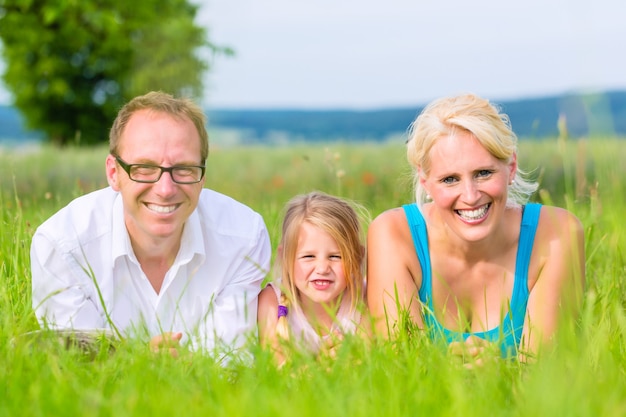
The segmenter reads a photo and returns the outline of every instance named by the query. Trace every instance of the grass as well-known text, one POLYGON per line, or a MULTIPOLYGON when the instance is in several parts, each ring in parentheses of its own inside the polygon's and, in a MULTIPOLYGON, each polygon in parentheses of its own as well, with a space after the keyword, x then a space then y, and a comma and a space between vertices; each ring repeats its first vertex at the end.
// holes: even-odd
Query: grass
MULTIPOLYGON (((578 321, 562 328, 555 347, 530 366, 506 362, 490 363, 479 370, 467 370, 452 361, 442 350, 420 335, 368 346, 348 338, 334 361, 299 357, 291 364, 277 371, 267 354, 254 348, 255 360, 248 363, 233 362, 223 367, 207 356, 185 355, 176 360, 166 356, 154 356, 138 341, 126 340, 117 344, 115 352, 88 356, 76 348, 62 349, 50 339, 34 345, 13 338, 37 327, 30 305, 29 244, 35 227, 74 197, 106 185, 103 166, 107 148, 57 150, 46 147, 31 153, 12 152, 0 154, 0 388, 0 416, 30 415, 159 416, 183 415, 240 416, 392 416, 396 415, 479 416, 490 415, 513 416, 557 415, 572 416, 626 416, 626 294, 625 243, 623 214, 626 210, 626 168, 619 162, 626 159, 626 148, 621 140, 606 137, 585 141, 559 141, 521 142, 520 165, 534 171, 542 185, 536 200, 565 207, 577 214, 586 226, 587 286, 582 314, 578 321)), ((264 215, 274 246, 278 240, 282 206, 293 195, 317 189, 352 199, 366 207, 372 216, 411 200, 411 179, 401 142, 382 144, 367 143, 220 148, 212 148, 208 163, 207 186, 246 203, 264 215)))

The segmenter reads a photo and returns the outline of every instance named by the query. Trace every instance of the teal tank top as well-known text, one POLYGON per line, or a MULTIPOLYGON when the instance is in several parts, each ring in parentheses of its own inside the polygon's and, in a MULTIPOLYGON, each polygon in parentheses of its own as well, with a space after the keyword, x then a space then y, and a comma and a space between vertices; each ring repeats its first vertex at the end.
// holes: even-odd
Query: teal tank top
POLYGON ((483 332, 467 333, 456 332, 445 328, 435 318, 432 297, 432 275, 428 244, 426 224, 416 204, 408 204, 403 206, 408 221, 416 251, 422 270, 422 283, 419 292, 425 326, 434 340, 442 338, 448 343, 467 339, 471 335, 477 336, 492 342, 498 343, 503 357, 516 357, 521 339, 529 294, 528 287, 528 269, 541 207, 537 202, 524 205, 518 247, 516 258, 514 284, 509 310, 498 327, 483 332))

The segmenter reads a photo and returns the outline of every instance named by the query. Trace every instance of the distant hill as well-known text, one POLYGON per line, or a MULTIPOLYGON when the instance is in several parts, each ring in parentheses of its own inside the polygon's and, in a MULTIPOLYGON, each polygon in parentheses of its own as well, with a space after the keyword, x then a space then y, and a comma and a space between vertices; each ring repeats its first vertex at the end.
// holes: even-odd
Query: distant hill
MULTIPOLYGON (((243 140, 250 142, 264 142, 278 140, 285 137, 311 141, 342 140, 384 140, 390 137, 405 134, 409 126, 423 108, 423 105, 410 108, 393 108, 374 110, 229 110, 214 110, 208 112, 210 126, 222 128, 241 129, 247 132, 243 140)), ((581 137, 595 135, 611 135, 626 136, 626 90, 590 94, 574 94, 509 101, 495 102, 510 118, 514 130, 521 139, 553 137, 559 134, 557 124, 561 114, 565 117, 568 134, 572 137, 581 137)))
MULTIPOLYGON (((348 141, 371 140, 385 140, 405 134, 408 127, 422 109, 423 105, 410 108, 391 108, 372 110, 348 110, 342 109, 328 110, 275 109, 261 110, 248 109, 234 110, 208 110, 209 128, 238 131, 237 143, 282 143, 292 141, 324 141, 341 140, 348 141)), ((541 139, 558 135, 557 121, 561 115, 565 117, 568 133, 573 138, 600 135, 626 136, 626 90, 588 94, 568 94, 539 98, 494 102, 509 116, 514 130, 521 139, 541 139)), ((41 139, 41 133, 24 130, 20 113, 10 106, 0 106, 0 141, 18 142, 41 139)))
POLYGON ((8 106, 0 106, 0 141, 4 143, 9 142, 21 143, 27 141, 34 141, 39 140, 44 136, 39 132, 28 131, 24 127, 23 120, 20 113, 15 108, 8 106))

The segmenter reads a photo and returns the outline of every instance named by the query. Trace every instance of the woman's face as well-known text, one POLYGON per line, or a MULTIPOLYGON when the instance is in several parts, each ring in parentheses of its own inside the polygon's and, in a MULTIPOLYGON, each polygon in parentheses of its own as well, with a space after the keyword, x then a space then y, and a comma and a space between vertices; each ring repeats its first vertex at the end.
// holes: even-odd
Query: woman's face
POLYGON ((458 131, 454 134, 440 137, 430 151, 430 172, 423 174, 420 180, 422 185, 431 198, 438 215, 451 230, 464 240, 476 241, 486 238, 502 218, 507 200, 508 187, 514 177, 516 168, 515 157, 509 164, 496 158, 468 131, 458 131))

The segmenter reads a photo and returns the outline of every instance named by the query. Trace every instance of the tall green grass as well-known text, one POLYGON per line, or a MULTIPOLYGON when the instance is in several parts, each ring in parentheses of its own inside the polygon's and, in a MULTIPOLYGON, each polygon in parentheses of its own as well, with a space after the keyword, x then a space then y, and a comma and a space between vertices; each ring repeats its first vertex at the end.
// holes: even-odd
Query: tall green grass
MULTIPOLYGON (((561 141, 521 142, 519 164, 536 175, 542 186, 535 200, 566 207, 579 216, 586 228, 587 286, 581 319, 562 328, 554 347, 530 366, 509 362, 489 363, 479 370, 467 370, 452 361, 442 350, 421 336, 368 345, 348 337, 335 360, 300 357, 278 371, 267 354, 253 347, 254 362, 231 362, 223 367, 210 357, 187 354, 178 359, 153 355, 138 341, 127 340, 119 343, 114 354, 104 350, 93 358, 74 348, 64 349, 49 339, 34 344, 15 337, 38 327, 30 306, 29 243, 36 226, 73 198, 106 185, 104 170, 106 148, 58 150, 46 147, 32 153, 4 152, 0 156, 0 416, 35 415, 118 415, 303 416, 381 416, 404 415, 478 416, 491 415, 626 416, 626 273, 624 259, 624 214, 626 210, 626 167, 620 162, 626 158, 626 147, 617 139, 602 138, 586 141, 561 141)), ((367 208, 372 216, 411 200, 411 179, 402 142, 381 144, 372 143, 212 148, 208 161, 207 186, 246 203, 265 217, 274 246, 278 240, 282 206, 294 195, 316 189, 355 200, 367 208)))

